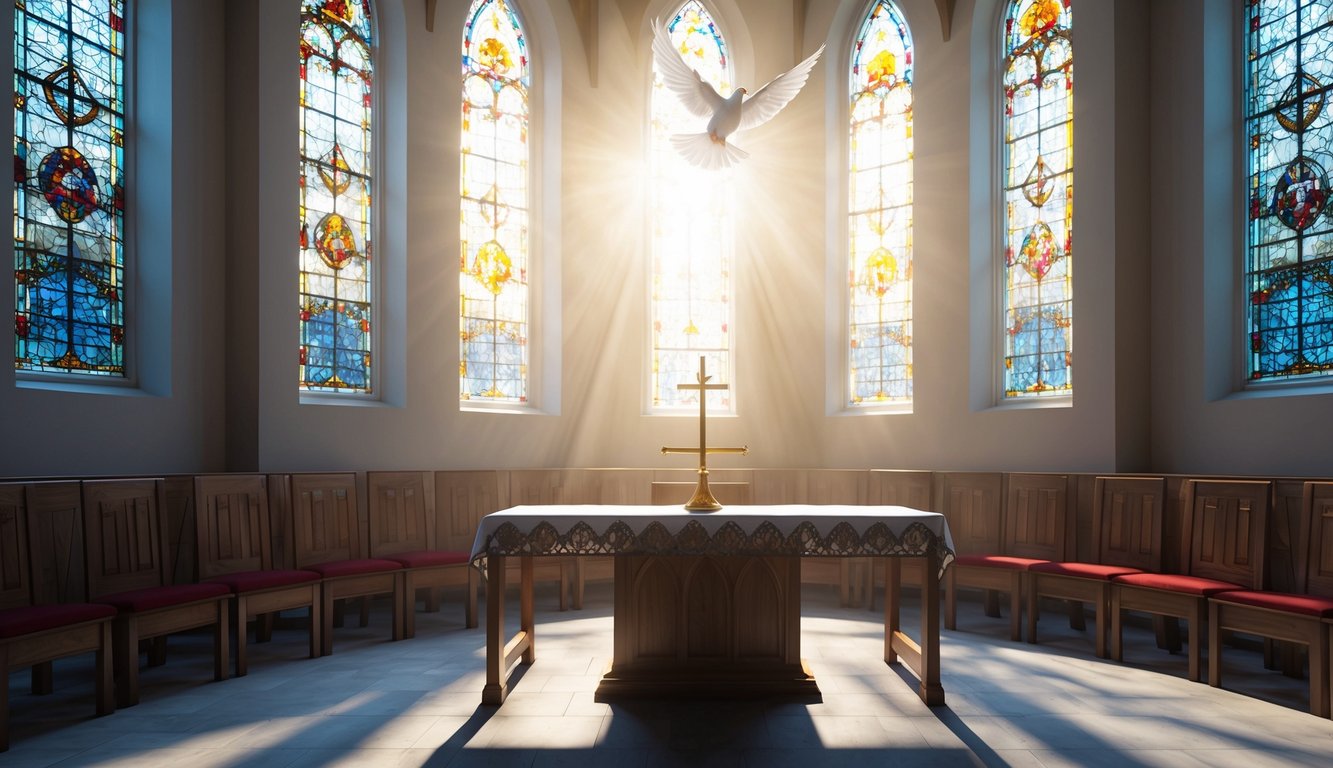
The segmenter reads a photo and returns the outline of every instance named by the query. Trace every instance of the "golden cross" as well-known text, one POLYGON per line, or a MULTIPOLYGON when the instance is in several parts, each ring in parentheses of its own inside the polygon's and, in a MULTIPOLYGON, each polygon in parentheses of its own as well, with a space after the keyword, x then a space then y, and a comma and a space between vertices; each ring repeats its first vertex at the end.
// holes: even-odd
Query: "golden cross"
POLYGON ((678 384, 678 390, 699 391, 700 414, 699 418, 700 430, 699 447, 692 448, 663 447, 660 452, 665 455, 685 453, 698 454, 699 458, 698 481, 693 497, 686 504, 684 508, 691 511, 718 511, 723 507, 712 495, 708 487, 707 479, 708 473, 706 458, 708 453, 748 455, 748 446, 736 448, 709 448, 706 443, 706 393, 710 390, 727 390, 728 384, 708 384, 710 376, 706 375, 705 358, 701 356, 697 384, 678 384))

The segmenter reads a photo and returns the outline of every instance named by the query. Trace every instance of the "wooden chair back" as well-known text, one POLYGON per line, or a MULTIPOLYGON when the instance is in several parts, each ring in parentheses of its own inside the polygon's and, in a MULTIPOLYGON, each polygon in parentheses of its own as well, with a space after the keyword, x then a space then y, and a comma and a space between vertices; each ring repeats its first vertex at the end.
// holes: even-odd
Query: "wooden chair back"
POLYGON ((162 482, 156 478, 126 480, 84 481, 83 486, 84 523, 87 548, 88 591, 90 597, 163 586, 164 547, 160 536, 159 515, 161 504, 162 482))
POLYGON ((78 481, 33 482, 25 488, 26 521, 28 532, 28 553, 31 576, 32 602, 36 605, 56 603, 84 602, 87 598, 85 543, 82 491, 78 481))
POLYGON ((1221 480, 1190 480, 1185 484, 1184 509, 1185 525, 1183 532, 1188 551, 1182 553, 1182 560, 1188 567, 1187 575, 1230 582, 1251 589, 1263 589, 1264 536, 1272 497, 1272 483, 1267 481, 1221 480))
POLYGON ((28 566, 28 547, 24 485, 17 483, 0 484, 0 609, 23 607, 31 604, 31 579, 28 566))
POLYGON ((160 514, 160 524, 166 547, 165 577, 168 584, 184 584, 193 583, 201 577, 196 556, 198 551, 196 524, 195 487, 193 474, 163 477, 163 502, 160 514))
POLYGON ((1163 559, 1162 534, 1166 488, 1164 477, 1096 477, 1094 487, 1092 532, 1095 538, 1092 549, 1094 562, 1101 564, 1128 567, 1151 572, 1160 572, 1163 559))
POLYGON ((296 568, 300 568, 314 564, 337 561, 360 559, 367 557, 366 541, 359 512, 355 474, 351 473, 328 473, 324 474, 294 474, 289 476, 292 519, 292 538, 296 568))
POLYGON ((1304 565, 1307 553, 1302 551, 1308 544, 1305 513, 1304 494, 1305 481, 1301 479, 1281 478, 1273 481, 1273 501, 1269 516, 1265 542, 1265 570, 1264 582, 1268 589, 1279 592, 1294 593, 1300 592, 1305 581, 1304 565))
POLYGON ((1304 520, 1302 528, 1309 532, 1307 537, 1308 547, 1304 548, 1305 555, 1301 564, 1305 577, 1302 591, 1309 594, 1333 599, 1333 482, 1324 481, 1316 482, 1305 482, 1303 498, 1304 520))
POLYGON ((1062 561, 1075 550, 1069 541, 1073 533, 1072 517, 1075 510, 1070 503, 1069 476, 1060 474, 1012 473, 1007 476, 1004 511, 1002 515, 1004 536, 1002 554, 1017 557, 1062 561))
POLYGON ((193 478, 198 567, 201 578, 210 578, 231 573, 272 569, 270 520, 266 478, 262 475, 200 475, 193 478))
MULTIPOLYGON (((651 485, 651 504, 656 505, 684 504, 690 500, 697 485, 697 482, 655 481, 651 485)), ((752 493, 751 484, 747 482, 724 482, 709 482, 709 488, 715 499, 724 506, 740 506, 752 504, 752 493)))
POLYGON ((941 472, 935 474, 936 489, 934 499, 938 511, 945 515, 953 537, 957 553, 961 555, 977 555, 998 554, 1002 552, 1003 531, 1001 514, 1004 482, 1002 473, 941 472))
POLYGON ((431 472, 368 472, 367 477, 368 499, 369 547, 371 558, 433 549, 436 538, 435 482, 431 472))
POLYGON ((435 547, 442 550, 471 550, 482 516, 508 507, 509 491, 507 478, 504 473, 493 471, 440 471, 435 473, 435 496, 436 508, 435 547))
POLYGON ((934 511, 934 473, 927 471, 897 470, 870 470, 867 486, 867 502, 873 505, 902 506, 925 511, 934 511))

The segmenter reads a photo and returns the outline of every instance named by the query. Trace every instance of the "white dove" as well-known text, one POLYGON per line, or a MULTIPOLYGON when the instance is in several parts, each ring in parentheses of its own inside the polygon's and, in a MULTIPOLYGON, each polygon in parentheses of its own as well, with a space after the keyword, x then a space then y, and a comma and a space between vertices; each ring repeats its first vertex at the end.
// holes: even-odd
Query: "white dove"
POLYGON ((709 170, 729 167, 748 157, 748 153, 728 142, 728 137, 736 131, 749 129, 767 122, 785 107, 800 91, 824 49, 823 45, 813 54, 789 71, 775 78, 749 97, 747 88, 738 88, 725 99, 681 58, 666 29, 658 19, 654 19, 652 47, 655 61, 665 84, 695 116, 709 119, 706 132, 694 134, 675 134, 670 137, 671 143, 683 157, 693 165, 709 170))

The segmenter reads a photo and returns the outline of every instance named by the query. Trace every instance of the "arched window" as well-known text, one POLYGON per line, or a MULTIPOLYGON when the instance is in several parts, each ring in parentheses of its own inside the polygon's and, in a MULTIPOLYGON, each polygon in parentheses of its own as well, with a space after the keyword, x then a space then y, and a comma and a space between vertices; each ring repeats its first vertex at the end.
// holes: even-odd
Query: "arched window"
POLYGON ((1333 130, 1328 107, 1330 80, 1327 54, 1333 34, 1316 3, 1305 0, 1287 3, 1256 3, 1247 5, 1246 142, 1249 172, 1246 277, 1248 352, 1247 376, 1253 381, 1277 381, 1300 377, 1324 377, 1333 371, 1333 226, 1327 214, 1329 151, 1333 130))
POLYGON ((473 0, 465 23, 462 44, 462 72, 460 301, 460 399, 475 402, 526 403, 529 395, 529 132, 531 73, 524 28, 510 0, 473 0))
MULTIPOLYGON (((650 293, 652 346, 651 350, 650 405, 655 411, 698 406, 697 392, 677 390, 678 383, 695 383, 699 357, 704 355, 712 382, 734 385, 731 349, 733 233, 729 170, 706 171, 689 165, 669 142, 673 133, 697 133, 704 127, 667 88, 655 66, 650 104, 651 118, 650 152, 652 265, 650 293)), ((710 12, 697 0, 688 0, 667 22, 667 31, 686 63, 725 97, 732 92, 733 74, 725 41, 710 12)), ((708 391, 708 408, 731 411, 732 389, 708 391)))
POLYGON ((300 309, 300 386, 308 391, 371 393, 372 389, 372 313, 374 294, 373 242, 373 14, 370 0, 307 0, 303 7, 300 48, 300 309))
POLYGON ((1072 390, 1072 184, 1073 130, 1071 15, 1068 0, 1010 0, 1004 18, 1003 42, 1004 240, 1004 397, 1009 398, 1071 394, 1072 390))
POLYGON ((87 374, 125 377, 125 307, 128 273, 124 244, 124 84, 126 25, 123 0, 50 0, 16 4, 14 20, 15 274, 16 285, 15 366, 18 372, 87 374))
POLYGON ((850 66, 849 211, 849 402, 856 407, 912 400, 912 233, 913 177, 912 98, 913 50, 910 32, 897 7, 887 0, 876 0, 866 15, 852 49, 850 66))

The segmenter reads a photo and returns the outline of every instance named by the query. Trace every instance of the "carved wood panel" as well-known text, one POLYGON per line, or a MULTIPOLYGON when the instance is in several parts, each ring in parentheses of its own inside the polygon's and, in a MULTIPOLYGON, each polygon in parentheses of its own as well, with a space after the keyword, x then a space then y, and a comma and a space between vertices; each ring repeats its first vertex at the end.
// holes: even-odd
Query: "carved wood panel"
POLYGON ((283 474, 267 475, 271 555, 274 569, 296 569, 293 535, 293 513, 290 476, 283 474))
POLYGON ((84 506, 84 520, 87 543, 88 590, 91 597, 158 586, 163 583, 163 557, 165 550, 160 535, 159 520, 161 480, 116 480, 112 481, 90 481, 83 484, 84 506))
POLYGON ((369 472, 367 476, 368 498, 368 517, 370 536, 370 555, 376 557, 431 549, 435 537, 436 514, 435 503, 435 479, 430 472, 369 472))
POLYGON ((1096 480, 1093 516, 1094 550, 1094 562, 1135 568, 1155 572, 1160 570, 1162 558, 1161 533, 1166 486, 1164 478, 1099 477, 1096 480))
POLYGON ((510 497, 512 505, 545 505, 578 503, 577 494, 571 493, 567 486, 571 479, 564 470, 515 470, 510 472, 510 497))
POLYGON ((862 505, 867 503, 867 494, 868 472, 859 470, 840 470, 816 469, 808 471, 806 484, 807 488, 804 503, 819 504, 862 505))
POLYGON ((1304 589, 1307 593, 1326 597, 1333 597, 1333 482, 1306 482, 1304 490, 1304 504, 1308 515, 1309 547, 1305 562, 1306 581, 1304 589))
POLYGON ((163 489, 161 513, 161 526, 166 546, 165 575, 168 584, 194 583, 198 577, 194 478, 190 476, 163 477, 163 489))
POLYGON ((441 471, 435 473, 436 525, 435 548, 450 551, 471 550, 481 518, 508 506, 501 498, 501 480, 503 475, 494 471, 441 471))
POLYGON ((870 470, 867 482, 867 503, 877 505, 902 506, 925 511, 935 511, 934 498, 934 473, 926 471, 870 470))
POLYGON ((1067 559, 1066 534, 1070 529, 1069 479, 1067 475, 1024 473, 1011 473, 1007 477, 1004 515, 1005 534, 1004 555, 1062 561, 1067 559))
POLYGON ((269 569, 271 562, 270 526, 267 483, 264 475, 202 475, 194 478, 197 525, 197 548, 201 578, 208 578, 229 573, 269 569))
POLYGON ((0 609, 28 606, 31 599, 27 552, 28 548, 24 485, 16 483, 0 485, 0 609))
POLYGON ((81 490, 78 482, 31 483, 26 489, 27 524, 29 535, 29 559, 32 578, 33 604, 84 602, 87 598, 86 566, 84 552, 84 529, 81 490))
POLYGON ((691 663, 799 663, 799 557, 740 557, 624 556, 616 558, 615 663, 617 668, 659 664, 668 661, 691 663))
POLYGON ((297 567, 320 563, 364 558, 366 554, 357 498, 356 479, 354 473, 329 473, 325 474, 294 474, 290 476, 294 552, 297 567))
POLYGON ((998 473, 935 472, 936 484, 935 502, 948 521, 958 554, 996 554, 1002 551, 1001 507, 1003 476, 998 473))
POLYGON ((1263 540, 1266 529, 1272 491, 1271 483, 1267 481, 1213 481, 1191 480, 1186 485, 1188 503, 1185 511, 1189 523, 1188 536, 1191 543, 1189 561, 1191 575, 1236 583, 1248 588, 1263 589, 1263 540))

